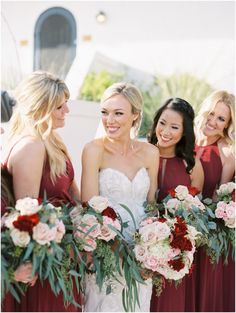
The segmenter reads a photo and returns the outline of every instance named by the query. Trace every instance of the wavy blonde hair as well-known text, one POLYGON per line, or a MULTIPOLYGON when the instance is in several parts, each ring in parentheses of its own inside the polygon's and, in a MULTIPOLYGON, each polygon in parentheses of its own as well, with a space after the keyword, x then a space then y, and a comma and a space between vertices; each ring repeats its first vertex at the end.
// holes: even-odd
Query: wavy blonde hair
POLYGON ((69 100, 70 93, 65 83, 60 79, 47 72, 41 71, 34 72, 19 84, 16 90, 15 96, 17 103, 17 105, 12 117, 8 142, 11 146, 18 139, 26 135, 30 135, 41 139, 45 146, 50 167, 50 176, 54 184, 57 177, 66 173, 66 161, 69 157, 66 147, 57 134, 53 131, 52 124, 52 112, 60 105, 64 97, 69 100))
POLYGON ((143 108, 143 100, 142 95, 138 88, 132 84, 131 83, 123 82, 117 82, 119 83, 115 83, 106 89, 103 94, 101 98, 101 103, 116 95, 121 95, 131 104, 132 114, 138 114, 138 118, 134 121, 132 126, 134 129, 134 133, 136 137, 137 137, 140 126, 141 125, 143 108))
POLYGON ((235 154, 234 148, 235 144, 235 95, 231 94, 224 90, 217 90, 209 95, 203 102, 201 105, 201 108, 196 118, 195 117, 195 122, 196 130, 199 131, 202 129, 206 122, 208 116, 211 111, 214 110, 215 106, 219 103, 223 103, 229 107, 231 116, 229 122, 228 127, 224 129, 224 137, 228 145, 232 147, 232 152, 235 154))

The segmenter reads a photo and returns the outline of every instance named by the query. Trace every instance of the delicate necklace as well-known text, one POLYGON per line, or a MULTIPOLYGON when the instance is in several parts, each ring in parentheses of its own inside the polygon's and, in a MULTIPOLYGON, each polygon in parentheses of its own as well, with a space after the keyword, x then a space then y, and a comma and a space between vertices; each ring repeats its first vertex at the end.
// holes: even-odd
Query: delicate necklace
MULTIPOLYGON (((134 149, 134 145, 132 141, 131 142, 127 150, 128 152, 129 149, 133 151, 134 149)), ((123 151, 119 151, 119 152, 123 157, 124 153, 124 149, 123 151)))

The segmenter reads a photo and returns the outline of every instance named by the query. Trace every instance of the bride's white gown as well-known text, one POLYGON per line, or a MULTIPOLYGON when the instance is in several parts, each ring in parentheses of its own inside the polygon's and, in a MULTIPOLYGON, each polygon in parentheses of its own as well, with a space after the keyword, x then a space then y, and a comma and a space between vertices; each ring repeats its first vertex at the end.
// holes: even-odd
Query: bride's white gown
MULTIPOLYGON (((148 173, 145 168, 141 168, 136 174, 132 181, 123 173, 117 170, 111 168, 101 169, 99 176, 99 183, 100 195, 106 197, 110 200, 112 206, 120 215, 123 221, 129 221, 129 227, 125 229, 124 235, 128 241, 131 239, 135 231, 135 228, 129 214, 120 204, 126 205, 132 212, 138 227, 139 223, 145 216, 143 205, 147 198, 148 191, 150 186, 150 181, 148 173)), ((98 286, 96 284, 94 275, 88 275, 86 279, 84 312, 123 312, 124 310, 122 303, 122 295, 123 285, 125 283, 125 279, 119 277, 123 284, 116 282, 112 283, 112 293, 106 295, 105 288, 100 291, 98 286)), ((150 303, 152 291, 152 284, 151 279, 146 281, 146 285, 142 284, 138 284, 138 287, 140 306, 136 305, 136 312, 150 312, 150 303)))

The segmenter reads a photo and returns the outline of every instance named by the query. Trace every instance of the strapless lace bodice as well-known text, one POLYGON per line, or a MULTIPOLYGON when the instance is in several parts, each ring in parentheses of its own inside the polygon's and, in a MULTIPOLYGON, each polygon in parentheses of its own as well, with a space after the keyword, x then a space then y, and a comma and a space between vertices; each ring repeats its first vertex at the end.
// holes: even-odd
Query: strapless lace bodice
POLYGON ((109 198, 110 204, 121 217, 124 222, 129 222, 129 227, 125 229, 124 234, 127 240, 132 239, 135 229, 132 219, 130 215, 120 204, 124 204, 131 210, 135 220, 137 228, 142 218, 144 218, 145 214, 143 205, 146 200, 150 185, 150 179, 147 171, 144 167, 139 169, 132 181, 122 172, 111 168, 101 169, 99 173, 99 191, 100 195, 109 198))

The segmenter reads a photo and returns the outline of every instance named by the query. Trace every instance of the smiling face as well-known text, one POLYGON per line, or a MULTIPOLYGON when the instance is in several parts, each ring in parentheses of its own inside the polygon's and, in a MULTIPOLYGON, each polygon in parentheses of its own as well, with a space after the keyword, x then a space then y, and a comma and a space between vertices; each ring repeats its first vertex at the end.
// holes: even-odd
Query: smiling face
POLYGON ((67 101, 65 97, 63 97, 62 101, 60 103, 57 107, 52 113, 52 121, 53 127, 51 128, 55 129, 64 127, 65 123, 65 116, 69 111, 68 104, 67 106, 67 101))
POLYGON ((223 137, 224 133, 224 129, 228 127, 231 116, 230 110, 228 106, 224 103, 222 102, 218 102, 213 110, 208 114, 207 119, 202 131, 205 136, 210 137, 210 136, 217 137, 223 137))
POLYGON ((125 97, 121 95, 114 95, 106 100, 101 104, 102 122, 108 137, 115 139, 126 136, 130 136, 130 130, 132 127, 134 121, 138 116, 138 114, 133 114, 131 105, 125 97))
POLYGON ((162 149, 169 149, 172 154, 175 150, 175 147, 177 143, 181 140, 183 133, 183 118, 181 114, 173 110, 168 108, 169 109, 164 110, 159 119, 157 123, 156 130, 156 134, 159 148, 162 149))

